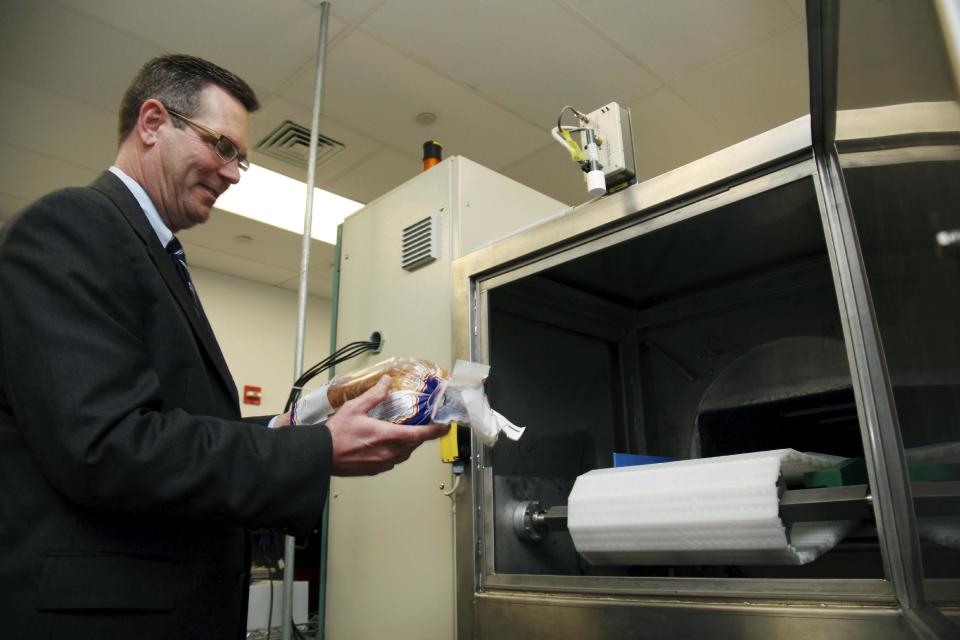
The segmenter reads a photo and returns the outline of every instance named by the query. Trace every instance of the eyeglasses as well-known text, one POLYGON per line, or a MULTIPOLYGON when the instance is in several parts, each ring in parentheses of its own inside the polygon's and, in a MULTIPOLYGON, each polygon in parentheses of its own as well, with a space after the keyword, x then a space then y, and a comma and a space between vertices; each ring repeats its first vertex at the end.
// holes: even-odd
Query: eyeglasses
POLYGON ((246 171, 249 167, 249 160, 244 156, 240 154, 236 144, 224 135, 199 123, 176 111, 166 108, 169 114, 192 126, 201 132, 212 138, 212 144, 214 149, 217 154, 225 163, 229 163, 236 159, 240 170, 246 171))

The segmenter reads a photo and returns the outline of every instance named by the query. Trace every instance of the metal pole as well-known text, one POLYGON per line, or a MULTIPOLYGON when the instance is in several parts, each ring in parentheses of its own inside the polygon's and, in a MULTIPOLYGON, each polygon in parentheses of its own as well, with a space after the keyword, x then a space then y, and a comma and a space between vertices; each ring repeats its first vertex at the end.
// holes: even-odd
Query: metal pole
MULTIPOLYGON (((324 1, 320 3, 321 15, 313 109, 312 115, 310 149, 308 166, 307 187, 298 296, 298 317, 295 356, 294 379, 299 378, 303 370, 303 356, 305 337, 306 312, 312 226, 313 193, 315 183, 316 157, 318 146, 319 121, 327 30, 329 13, 329 2, 324 1)), ((295 555, 295 537, 286 535, 285 541, 283 581, 281 603, 282 613, 281 640, 290 640, 292 631, 293 599, 293 575, 295 555)))

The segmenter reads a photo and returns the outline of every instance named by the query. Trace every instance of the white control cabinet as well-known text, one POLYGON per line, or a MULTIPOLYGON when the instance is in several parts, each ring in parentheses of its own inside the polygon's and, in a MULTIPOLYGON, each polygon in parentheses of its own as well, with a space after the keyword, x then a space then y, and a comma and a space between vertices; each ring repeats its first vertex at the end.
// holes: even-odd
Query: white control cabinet
MULTIPOLYGON (((339 294, 335 304, 337 315, 337 346, 368 338, 373 331, 381 331, 385 341, 381 354, 362 356, 339 367, 339 374, 394 356, 410 356, 433 360, 445 368, 452 367, 451 301, 451 261, 492 241, 566 209, 563 204, 462 157, 453 156, 388 193, 346 219, 342 229, 339 294), (408 247, 407 261, 420 265, 410 270, 404 268, 404 230, 410 228, 418 244, 408 247)), ((411 459, 386 474, 370 478, 334 478, 331 487, 327 582, 326 629, 328 640, 351 640, 388 637, 397 640, 448 640, 455 636, 455 597, 452 504, 440 488, 452 486, 450 467, 440 461, 438 444, 431 441, 415 452, 411 459)))

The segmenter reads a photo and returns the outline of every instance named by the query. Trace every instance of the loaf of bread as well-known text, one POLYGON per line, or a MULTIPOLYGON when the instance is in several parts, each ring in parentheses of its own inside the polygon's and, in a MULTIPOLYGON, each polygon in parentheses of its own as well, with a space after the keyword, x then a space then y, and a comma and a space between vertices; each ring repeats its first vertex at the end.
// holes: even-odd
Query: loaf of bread
POLYGON ((389 375, 392 381, 388 397, 369 413, 372 417, 400 424, 426 424, 430 422, 432 410, 449 375, 434 362, 406 357, 395 357, 345 375, 333 378, 327 385, 327 398, 334 411, 348 401, 359 396, 376 384, 383 375, 389 375))

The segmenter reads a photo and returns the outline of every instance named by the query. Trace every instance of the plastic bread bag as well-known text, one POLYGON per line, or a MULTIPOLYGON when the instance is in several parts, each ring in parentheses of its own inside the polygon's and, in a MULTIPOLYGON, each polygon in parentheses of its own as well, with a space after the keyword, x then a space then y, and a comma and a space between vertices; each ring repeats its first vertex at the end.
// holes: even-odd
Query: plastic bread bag
POLYGON ((391 376, 391 385, 387 398, 369 412, 371 417, 399 424, 418 425, 432 423, 449 424, 453 422, 469 426, 477 433, 484 444, 493 445, 501 431, 515 441, 524 431, 490 408, 483 390, 483 384, 489 373, 489 366, 465 361, 457 361, 451 376, 431 361, 402 357, 395 357, 345 375, 335 377, 319 389, 300 399, 294 406, 291 418, 292 424, 309 424, 323 421, 349 400, 357 397, 376 384, 383 375, 391 376))
POLYGON ((296 424, 310 424, 324 421, 346 402, 361 395, 376 384, 384 374, 391 376, 391 384, 387 398, 368 413, 371 417, 395 423, 416 425, 429 423, 442 386, 448 377, 445 371, 430 361, 409 358, 395 357, 345 375, 335 377, 321 387, 298 400, 291 411, 291 423, 296 424))
POLYGON ((516 441, 522 436, 524 429, 515 425, 502 415, 491 408, 484 392, 483 385, 490 372, 490 366, 463 360, 458 360, 435 408, 433 422, 445 424, 456 421, 462 424, 468 424, 484 445, 493 446, 501 432, 510 439, 516 441))

